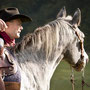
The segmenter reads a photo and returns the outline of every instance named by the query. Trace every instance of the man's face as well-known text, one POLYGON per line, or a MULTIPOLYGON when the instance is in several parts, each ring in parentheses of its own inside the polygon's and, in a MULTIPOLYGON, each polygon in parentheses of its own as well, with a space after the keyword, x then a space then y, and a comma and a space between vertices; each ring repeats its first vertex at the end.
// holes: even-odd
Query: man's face
POLYGON ((7 22, 6 23, 8 27, 5 31, 10 37, 12 39, 19 38, 20 36, 21 30, 23 30, 22 23, 20 19, 17 19, 7 22))

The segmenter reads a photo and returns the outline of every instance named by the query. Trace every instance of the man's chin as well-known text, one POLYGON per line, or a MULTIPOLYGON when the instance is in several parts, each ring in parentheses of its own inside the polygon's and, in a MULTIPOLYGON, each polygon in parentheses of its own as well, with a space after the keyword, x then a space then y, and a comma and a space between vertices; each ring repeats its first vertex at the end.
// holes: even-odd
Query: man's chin
POLYGON ((14 38, 20 38, 20 35, 18 35, 14 38))

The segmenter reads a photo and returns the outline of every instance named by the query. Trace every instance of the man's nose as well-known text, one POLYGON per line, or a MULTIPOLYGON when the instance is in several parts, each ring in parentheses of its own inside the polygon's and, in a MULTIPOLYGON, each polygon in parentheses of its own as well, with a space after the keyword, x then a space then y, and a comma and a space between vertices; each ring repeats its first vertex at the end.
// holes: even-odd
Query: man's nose
POLYGON ((20 30, 23 30, 23 26, 22 27, 21 25, 20 30))

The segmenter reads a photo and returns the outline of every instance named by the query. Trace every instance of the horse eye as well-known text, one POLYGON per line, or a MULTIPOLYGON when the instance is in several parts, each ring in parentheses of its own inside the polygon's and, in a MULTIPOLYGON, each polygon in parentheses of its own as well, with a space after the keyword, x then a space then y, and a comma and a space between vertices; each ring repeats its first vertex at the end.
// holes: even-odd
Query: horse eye
POLYGON ((81 43, 79 42, 78 41, 76 46, 78 47, 78 51, 80 51, 81 47, 81 43))

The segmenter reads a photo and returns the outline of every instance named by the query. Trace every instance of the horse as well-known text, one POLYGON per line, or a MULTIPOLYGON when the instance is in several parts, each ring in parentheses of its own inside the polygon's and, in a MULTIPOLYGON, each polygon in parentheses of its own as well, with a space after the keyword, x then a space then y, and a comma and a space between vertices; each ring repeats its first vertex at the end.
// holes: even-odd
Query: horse
POLYGON ((85 35, 84 34, 78 27, 80 25, 81 19, 81 13, 80 9, 77 9, 74 14, 72 18, 72 16, 67 16, 66 9, 64 8, 66 7, 62 8, 58 14, 56 19, 43 26, 36 29, 33 33, 29 33, 25 35, 21 41, 22 42, 17 43, 11 50, 14 55, 17 59, 17 62, 19 66, 21 74, 21 90, 50 90, 50 81, 55 70, 58 65, 63 59, 67 62, 77 71, 81 71, 85 68, 88 58, 88 56, 84 48, 84 39, 85 35))

